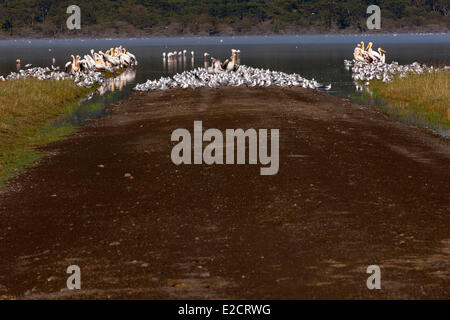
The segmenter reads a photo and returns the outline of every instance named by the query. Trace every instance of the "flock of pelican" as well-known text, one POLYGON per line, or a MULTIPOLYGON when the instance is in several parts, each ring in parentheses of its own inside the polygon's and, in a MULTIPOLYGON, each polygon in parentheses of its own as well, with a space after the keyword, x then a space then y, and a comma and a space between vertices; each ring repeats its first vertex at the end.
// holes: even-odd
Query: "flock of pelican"
POLYGON ((315 89, 321 88, 327 90, 331 89, 331 85, 324 86, 313 79, 311 80, 306 79, 296 74, 288 74, 281 72, 249 67, 241 64, 235 71, 226 69, 215 72, 216 67, 212 66, 208 68, 199 68, 174 75, 172 78, 168 77, 163 77, 157 80, 149 80, 142 84, 138 84, 134 89, 138 91, 161 90, 165 90, 177 88, 190 88, 194 89, 204 87, 217 88, 221 86, 230 86, 267 87, 271 86, 290 87, 298 86, 315 89))
POLYGON ((434 68, 433 66, 429 67, 424 64, 421 64, 417 62, 407 65, 401 65, 397 62, 386 63, 385 50, 378 48, 378 52, 373 51, 372 48, 373 45, 371 41, 366 48, 363 41, 354 49, 353 55, 354 59, 352 60, 344 60, 344 64, 347 70, 351 69, 354 82, 358 92, 364 89, 368 90, 369 81, 376 79, 380 80, 386 83, 391 82, 396 76, 405 77, 410 73, 415 74, 422 74, 426 72, 430 73, 450 69, 450 67, 434 68))
POLYGON ((365 45, 363 41, 355 47, 353 55, 355 60, 361 62, 374 63, 385 63, 386 61, 386 51, 379 47, 377 51, 372 50, 373 43, 371 42, 370 41, 366 48, 365 45))
POLYGON ((91 54, 84 55, 83 60, 78 54, 77 56, 71 55, 72 61, 66 62, 65 69, 66 73, 74 74, 83 73, 87 73, 90 71, 98 71, 107 70, 111 71, 118 68, 129 68, 137 65, 138 63, 135 56, 124 48, 121 45, 120 47, 112 48, 106 51, 106 53, 99 51, 98 53, 91 49, 91 54))

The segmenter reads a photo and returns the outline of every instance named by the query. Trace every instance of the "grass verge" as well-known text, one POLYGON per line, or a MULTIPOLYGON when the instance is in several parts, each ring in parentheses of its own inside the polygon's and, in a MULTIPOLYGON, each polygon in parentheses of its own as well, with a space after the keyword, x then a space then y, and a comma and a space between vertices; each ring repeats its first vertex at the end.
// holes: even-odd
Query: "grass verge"
POLYGON ((383 99, 391 106, 383 107, 383 110, 392 116, 402 118, 409 118, 414 117, 428 127, 450 129, 450 71, 442 71, 434 73, 428 73, 420 75, 411 74, 403 78, 398 77, 390 83, 384 83, 378 80, 372 81, 370 85, 376 95, 383 99))
POLYGON ((22 168, 31 164, 41 157, 42 153, 36 150, 37 147, 56 141, 73 132, 76 128, 72 126, 51 126, 50 124, 63 114, 71 113, 77 108, 78 100, 87 94, 90 89, 83 88, 75 85, 73 81, 67 80, 61 81, 30 79, 11 80, 0 83, 0 187, 6 179, 22 168))

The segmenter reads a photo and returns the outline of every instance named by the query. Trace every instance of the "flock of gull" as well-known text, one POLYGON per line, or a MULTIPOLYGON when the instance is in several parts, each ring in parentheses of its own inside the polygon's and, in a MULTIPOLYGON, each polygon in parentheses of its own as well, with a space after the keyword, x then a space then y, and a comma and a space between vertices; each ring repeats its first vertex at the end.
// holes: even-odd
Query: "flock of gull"
MULTIPOLYGON (((78 55, 76 56, 72 55, 72 61, 67 62, 64 70, 60 70, 60 67, 52 65, 51 67, 33 67, 29 64, 24 67, 27 69, 20 69, 16 72, 12 72, 5 77, 0 75, 0 81, 4 81, 28 78, 36 78, 40 80, 72 80, 78 85, 83 87, 90 88, 96 84, 101 84, 105 83, 105 78, 101 71, 107 71, 114 72, 120 69, 130 68, 138 64, 135 56, 120 46, 116 48, 112 48, 105 53, 100 50, 97 54, 92 48, 91 55, 84 55, 83 59, 78 55)), ((20 66, 20 60, 17 60, 18 66, 20 66)), ((55 61, 53 58, 53 65, 55 61)))
POLYGON ((138 91, 161 90, 165 90, 177 88, 190 88, 194 89, 204 87, 217 88, 223 86, 231 86, 236 87, 240 86, 255 87, 267 87, 272 86, 289 87, 300 86, 306 88, 318 89, 319 88, 326 90, 331 89, 331 85, 324 86, 313 79, 311 80, 306 79, 297 74, 289 74, 282 72, 267 70, 241 65, 240 66, 237 57, 240 51, 232 50, 232 56, 224 61, 211 57, 211 65, 207 65, 203 68, 197 68, 193 70, 175 74, 173 77, 162 77, 157 80, 149 80, 144 83, 136 85, 134 89, 138 91))
POLYGON ((17 72, 11 72, 7 77, 0 76, 0 81, 4 81, 21 79, 28 78, 36 78, 40 80, 73 80, 77 85, 88 88, 95 84, 102 84, 105 79, 101 72, 94 71, 90 71, 86 73, 82 73, 72 74, 62 71, 57 67, 51 66, 51 68, 47 67, 36 67, 30 68, 23 70, 22 69, 17 72))

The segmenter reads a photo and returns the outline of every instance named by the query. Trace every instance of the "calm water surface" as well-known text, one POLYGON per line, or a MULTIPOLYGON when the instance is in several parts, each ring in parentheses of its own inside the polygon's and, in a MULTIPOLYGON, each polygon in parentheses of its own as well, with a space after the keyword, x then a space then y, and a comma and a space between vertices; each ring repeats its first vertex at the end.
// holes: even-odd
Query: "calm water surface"
POLYGON ((269 36, 221 37, 159 38, 137 39, 112 39, 86 40, 82 39, 64 40, 26 40, 0 41, 0 75, 5 75, 12 71, 16 71, 15 59, 21 59, 23 66, 30 63, 34 66, 51 66, 52 58, 56 58, 56 65, 63 67, 72 54, 83 55, 89 53, 90 49, 105 51, 109 48, 122 45, 137 56, 139 65, 135 71, 108 84, 106 92, 95 96, 84 105, 72 121, 81 122, 86 118, 92 118, 103 114, 107 106, 129 95, 136 84, 144 82, 148 79, 156 79, 162 76, 170 76, 177 72, 204 66, 203 52, 207 52, 222 60, 229 56, 232 48, 241 49, 241 63, 249 66, 299 74, 310 79, 314 78, 320 82, 333 84, 330 93, 355 99, 360 95, 356 92, 350 73, 344 68, 343 60, 352 58, 353 47, 361 41, 374 42, 374 47, 381 47, 387 50, 387 62, 394 60, 402 64, 411 63, 415 61, 432 65, 450 65, 450 34, 418 35, 414 34, 402 34, 400 35, 336 35, 304 36, 269 36), (170 51, 181 51, 185 48, 188 52, 186 61, 170 66, 163 64, 162 53, 170 51), (89 104, 103 105, 92 112, 85 112, 89 109, 89 104), (190 57, 190 51, 196 52, 194 62, 190 57))

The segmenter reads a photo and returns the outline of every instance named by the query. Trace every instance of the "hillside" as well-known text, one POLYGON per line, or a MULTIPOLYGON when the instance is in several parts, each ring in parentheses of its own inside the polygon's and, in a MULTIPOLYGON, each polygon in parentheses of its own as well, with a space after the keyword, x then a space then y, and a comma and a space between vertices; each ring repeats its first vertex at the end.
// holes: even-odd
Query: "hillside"
POLYGON ((81 7, 82 30, 67 30, 66 23, 68 16, 66 9, 74 1, 62 0, 0 0, 0 37, 16 37, 23 36, 46 37, 130 35, 138 36, 147 35, 197 35, 268 34, 342 32, 366 32, 366 8, 371 4, 378 4, 382 10, 382 28, 379 32, 400 31, 433 31, 446 32, 450 29, 449 4, 448 0, 381 0, 377 1, 357 0, 275 0, 271 1, 259 0, 119 0, 80 0, 76 2, 81 7))

